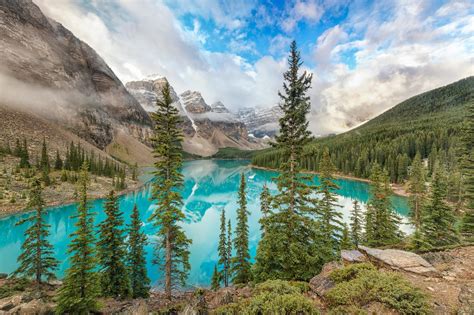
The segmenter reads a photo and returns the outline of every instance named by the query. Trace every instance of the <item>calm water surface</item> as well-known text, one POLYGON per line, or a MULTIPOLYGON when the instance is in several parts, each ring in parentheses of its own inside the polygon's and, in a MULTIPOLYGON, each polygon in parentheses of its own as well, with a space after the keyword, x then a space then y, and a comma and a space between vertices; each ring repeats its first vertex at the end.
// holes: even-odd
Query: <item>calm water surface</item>
MULTIPOLYGON (((231 219, 233 227, 235 228, 237 203, 237 191, 241 173, 244 173, 247 181, 247 194, 249 211, 250 249, 253 258, 260 235, 258 220, 261 215, 259 208, 259 195, 265 182, 273 193, 276 193, 276 185, 270 180, 276 176, 275 172, 253 169, 249 167, 247 161, 229 161, 201 160, 186 162, 183 169, 185 180, 183 194, 184 205, 183 209, 187 219, 183 226, 188 237, 193 240, 190 259, 192 268, 188 280, 189 285, 208 285, 217 259, 217 246, 221 211, 225 210, 227 217, 231 219)), ((49 208, 45 216, 47 223, 51 225, 51 242, 54 246, 57 258, 62 261, 57 276, 62 277, 68 265, 66 253, 70 235, 74 228, 74 220, 69 218, 76 213, 76 204, 49 208)), ((144 231, 149 237, 150 243, 147 248, 148 273, 154 285, 159 285, 160 271, 152 263, 154 235, 155 229, 147 220, 155 207, 150 201, 150 187, 146 185, 143 189, 120 197, 120 207, 127 223, 134 203, 138 205, 144 225, 144 231)), ((0 218, 0 273, 11 273, 16 267, 21 245, 24 239, 25 226, 15 226, 16 223, 26 215, 23 214, 0 218)), ((368 185, 364 182, 341 179, 337 181, 340 188, 338 192, 340 209, 347 223, 349 218, 349 212, 353 200, 360 200, 363 210, 369 197, 368 185)), ((406 198, 394 196, 392 200, 395 210, 405 218, 408 212, 408 206, 406 198)), ((90 203, 90 207, 96 214, 96 223, 104 219, 103 200, 95 200, 90 203)), ((411 228, 403 224, 402 229, 407 231, 411 228)), ((318 183, 317 176, 314 181, 318 183)))

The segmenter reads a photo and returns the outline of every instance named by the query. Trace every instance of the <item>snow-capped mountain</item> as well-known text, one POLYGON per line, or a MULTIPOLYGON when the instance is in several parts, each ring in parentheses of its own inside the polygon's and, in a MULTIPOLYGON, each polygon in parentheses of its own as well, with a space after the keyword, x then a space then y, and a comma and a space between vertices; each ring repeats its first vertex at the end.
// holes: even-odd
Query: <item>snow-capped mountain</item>
POLYGON ((279 128, 279 119, 283 114, 279 106, 275 106, 270 108, 244 108, 238 111, 237 116, 239 120, 245 123, 250 134, 251 134, 258 138, 272 137, 278 132, 279 128))
MULTIPOLYGON (((262 148, 263 144, 255 138, 249 138, 246 125, 234 114, 229 111, 222 102, 216 102, 211 106, 207 104, 200 92, 196 91, 185 91, 178 96, 171 86, 172 98, 176 107, 178 108, 183 117, 183 128, 185 136, 183 143, 184 150, 191 153, 205 156, 214 154, 219 148, 232 147, 243 149, 253 149, 262 148)), ((165 77, 155 76, 138 81, 128 82, 126 86, 128 90, 142 105, 148 112, 152 112, 156 110, 156 99, 159 98, 163 87, 167 80, 165 77)))

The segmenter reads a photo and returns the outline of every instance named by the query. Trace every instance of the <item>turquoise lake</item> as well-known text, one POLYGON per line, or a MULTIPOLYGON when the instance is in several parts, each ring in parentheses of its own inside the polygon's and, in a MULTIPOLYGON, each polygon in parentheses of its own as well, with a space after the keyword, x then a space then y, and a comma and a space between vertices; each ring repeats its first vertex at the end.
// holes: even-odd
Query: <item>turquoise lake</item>
MULTIPOLYGON (((189 286, 205 286, 209 284, 213 269, 217 259, 217 245, 221 211, 225 210, 227 218, 231 219, 233 227, 235 228, 237 203, 237 191, 241 173, 244 173, 247 181, 247 193, 249 214, 250 250, 253 258, 260 235, 258 220, 261 215, 259 208, 259 195, 265 182, 274 194, 276 191, 276 184, 271 181, 278 174, 274 172, 250 168, 248 161, 220 160, 200 160, 185 162, 183 169, 185 180, 182 194, 184 203, 183 209, 187 219, 183 224, 187 236, 193 240, 190 259, 192 267, 188 280, 189 286)), ((57 258, 62 262, 57 276, 61 277, 68 265, 66 253, 70 235, 74 228, 74 220, 69 218, 76 213, 76 204, 48 208, 44 218, 51 227, 50 241, 54 246, 57 258)), ((143 229, 149 237, 149 244, 146 249, 149 275, 154 285, 159 285, 160 272, 156 266, 152 264, 154 235, 155 229, 147 220, 155 208, 149 199, 151 187, 145 186, 140 190, 120 197, 120 207, 128 224, 132 206, 136 203, 139 208, 144 225, 143 229)), ((15 226, 27 213, 0 218, 0 273, 11 273, 16 267, 21 245, 24 239, 25 226, 15 226)), ((369 197, 369 187, 367 183, 353 180, 340 179, 336 181, 340 187, 338 191, 340 208, 347 223, 353 200, 360 200, 363 210, 369 197)), ((405 222, 408 209, 407 198, 392 196, 393 207, 403 218, 402 230, 410 231, 410 226, 405 222)), ((90 208, 96 215, 96 223, 104 219, 102 199, 90 201, 90 208)), ((318 184, 317 175, 314 179, 318 184)))

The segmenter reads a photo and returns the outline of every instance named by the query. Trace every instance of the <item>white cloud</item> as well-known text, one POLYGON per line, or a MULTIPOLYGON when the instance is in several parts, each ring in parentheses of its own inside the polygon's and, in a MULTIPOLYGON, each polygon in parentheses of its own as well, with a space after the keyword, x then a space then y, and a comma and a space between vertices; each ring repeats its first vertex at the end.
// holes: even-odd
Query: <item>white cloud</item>
MULTIPOLYGON (((188 89, 200 91, 208 103, 220 100, 233 110, 238 107, 274 105, 277 100, 276 88, 272 92, 264 87, 276 85, 271 82, 263 82, 262 77, 267 81, 280 82, 282 70, 279 63, 270 57, 266 57, 252 65, 240 57, 237 52, 255 50, 255 46, 248 46, 243 38, 236 36, 233 44, 234 52, 222 53, 206 51, 200 46, 204 39, 200 31, 200 25, 195 23, 192 30, 188 31, 182 28, 174 13, 164 3, 149 0, 137 1, 122 0, 114 4, 113 12, 120 11, 124 16, 100 17, 93 12, 86 11, 73 0, 64 0, 53 3, 47 0, 36 1, 45 14, 62 23, 76 35, 94 48, 105 60, 123 82, 140 79, 151 73, 156 73, 167 77, 178 93, 188 89), (272 76, 266 75, 272 72, 272 76)), ((190 1, 191 7, 195 6, 196 11, 205 7, 199 2, 190 1)), ((208 14, 218 17, 220 12, 209 8, 208 14)), ((109 11, 110 7, 101 7, 101 13, 104 14, 109 11)), ((234 4, 228 4, 227 10, 234 9, 234 4)))
POLYGON ((452 82, 467 76, 474 74, 474 60, 473 56, 474 38, 473 32, 465 31, 473 17, 466 11, 442 9, 444 21, 427 14, 428 7, 426 2, 408 3, 399 2, 393 7, 393 15, 388 19, 380 19, 378 10, 386 10, 381 6, 371 13, 371 19, 367 19, 363 22, 357 14, 342 26, 336 26, 323 33, 317 40, 315 59, 318 65, 316 71, 324 69, 326 81, 317 82, 312 92, 313 110, 311 125, 312 130, 317 133, 334 132, 341 132, 355 126, 406 99, 420 93, 452 82), (351 69, 341 62, 341 54, 355 48, 355 68, 351 69), (348 39, 344 34, 345 30, 355 26, 365 30, 363 39, 348 39))
POLYGON ((297 0, 289 9, 288 15, 282 22, 282 27, 284 31, 289 32, 293 31, 297 25, 299 21, 303 20, 311 23, 315 23, 319 21, 323 14, 324 10, 322 6, 318 4, 315 0, 297 0))
MULTIPOLYGON (((321 3, 299 0, 287 8, 284 20, 270 7, 257 6, 251 1, 177 0, 169 4, 179 9, 172 9, 162 1, 140 0, 94 1, 95 10, 87 10, 74 0, 36 0, 47 15, 59 21, 98 52, 124 82, 142 78, 151 73, 157 73, 167 77, 178 93, 188 89, 201 91, 206 101, 210 103, 220 100, 230 108, 253 106, 272 106, 278 102, 277 90, 281 87, 289 38, 279 33, 270 41, 269 52, 278 57, 262 56, 252 64, 239 56, 240 51, 259 53, 255 47, 246 47, 245 27, 250 16, 260 17, 257 27, 274 24, 279 18, 285 30, 294 30, 300 20, 315 24, 320 21, 325 10, 340 6, 340 1, 326 1, 321 3), (191 30, 184 29, 178 19, 179 15, 188 13, 212 20, 218 25, 234 35, 228 52, 211 52, 202 48, 208 37, 218 34, 203 34, 199 22, 195 20, 191 30)), ((344 131, 411 96, 473 74, 474 14, 472 6, 466 1, 453 1, 433 10, 434 3, 426 1, 377 2, 371 7, 358 7, 357 3, 350 5, 346 20, 326 30, 314 40, 313 55, 315 68, 309 70, 315 73, 310 94, 312 103, 311 129, 318 134, 344 131), (349 63, 346 58, 353 53, 352 59, 349 63)))

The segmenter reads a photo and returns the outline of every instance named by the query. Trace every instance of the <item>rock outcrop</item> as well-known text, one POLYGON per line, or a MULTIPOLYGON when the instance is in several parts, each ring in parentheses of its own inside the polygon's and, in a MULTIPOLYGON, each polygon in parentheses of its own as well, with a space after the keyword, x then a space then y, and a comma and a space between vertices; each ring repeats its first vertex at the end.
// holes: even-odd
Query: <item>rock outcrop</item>
POLYGON ((329 291, 336 284, 331 280, 330 275, 333 271, 340 269, 344 266, 338 262, 334 261, 325 264, 322 269, 320 273, 311 279, 309 283, 311 289, 320 297, 324 297, 327 291, 329 291))
POLYGON ((198 114, 209 112, 211 111, 211 107, 205 102, 202 96, 199 92, 195 91, 191 91, 187 90, 180 95, 183 105, 187 112, 191 113, 198 114))
POLYGON ((100 56, 89 46, 78 38, 62 25, 44 15, 40 9, 31 0, 11 0, 0 2, 0 78, 2 89, 0 104, 32 112, 60 124, 99 148, 103 149, 112 142, 116 130, 125 130, 135 137, 144 141, 148 138, 151 124, 150 118, 133 96, 130 95, 117 77, 100 56))
POLYGON ((377 264, 380 264, 395 270, 401 270, 427 276, 437 276, 438 272, 430 263, 416 253, 393 249, 376 249, 363 246, 359 246, 360 251, 366 255, 369 260, 377 264))

